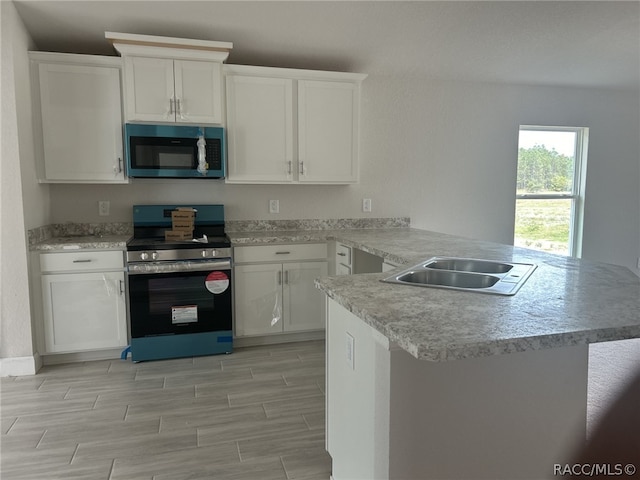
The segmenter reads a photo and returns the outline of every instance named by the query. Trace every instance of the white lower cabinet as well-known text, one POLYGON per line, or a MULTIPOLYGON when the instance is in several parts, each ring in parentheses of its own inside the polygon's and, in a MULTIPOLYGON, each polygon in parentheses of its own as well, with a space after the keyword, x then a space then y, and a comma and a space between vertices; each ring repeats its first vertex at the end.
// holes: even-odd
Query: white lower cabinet
POLYGON ((102 252, 50 253, 40 255, 40 262, 42 291, 45 353, 61 353, 86 351, 122 347, 127 345, 125 282, 123 255, 121 251, 102 252))
POLYGON ((235 307, 235 337, 290 333, 324 329, 325 302, 322 293, 314 287, 314 279, 327 274, 326 244, 301 244, 293 245, 236 247, 235 252, 236 265, 234 269, 235 307), (274 258, 283 258, 275 263, 274 258), (251 263, 241 264, 249 259, 251 263))

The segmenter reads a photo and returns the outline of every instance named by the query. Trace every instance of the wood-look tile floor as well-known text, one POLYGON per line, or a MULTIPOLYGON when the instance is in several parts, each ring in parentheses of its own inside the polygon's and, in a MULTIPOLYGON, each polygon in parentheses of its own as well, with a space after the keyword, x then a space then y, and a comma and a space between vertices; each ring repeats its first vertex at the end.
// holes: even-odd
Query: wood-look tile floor
POLYGON ((138 363, 127 360, 98 361, 45 367, 35 376, 3 378, 0 387, 1 408, 0 475, 1 480, 85 480, 278 480, 328 480, 332 463, 324 447, 324 376, 325 356, 323 340, 300 343, 237 349, 232 354, 138 363))

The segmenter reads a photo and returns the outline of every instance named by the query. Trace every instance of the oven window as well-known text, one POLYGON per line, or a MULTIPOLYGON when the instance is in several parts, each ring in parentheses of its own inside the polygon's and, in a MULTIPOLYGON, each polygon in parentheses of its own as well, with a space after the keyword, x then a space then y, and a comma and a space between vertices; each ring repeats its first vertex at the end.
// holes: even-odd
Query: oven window
MULTIPOLYGON (((214 293, 207 288, 207 276, 212 272, 183 272, 179 273, 129 275, 129 299, 131 334, 135 338, 157 335, 167 335, 211 331, 232 330, 232 293, 230 287, 219 293, 214 293)), ((231 272, 227 270, 223 273, 231 280, 231 272)))
POLYGON ((136 145, 133 168, 156 168, 179 169, 193 169, 195 164, 193 147, 189 146, 165 146, 143 145, 136 145))
POLYGON ((209 303, 213 304, 213 296, 205 288, 201 288, 203 283, 201 277, 183 277, 181 278, 162 278, 149 280, 149 313, 153 315, 161 315, 171 311, 175 308, 196 305, 208 306, 209 303))

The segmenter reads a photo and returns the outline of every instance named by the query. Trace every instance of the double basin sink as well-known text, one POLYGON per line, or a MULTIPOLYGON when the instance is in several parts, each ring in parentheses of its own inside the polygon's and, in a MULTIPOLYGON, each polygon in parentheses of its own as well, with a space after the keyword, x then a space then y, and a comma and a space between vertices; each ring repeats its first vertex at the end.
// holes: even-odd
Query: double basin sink
POLYGON ((536 268, 535 264, 494 261, 469 258, 447 257, 433 257, 399 273, 393 275, 382 280, 383 282, 407 285, 451 289, 501 295, 514 295, 526 281, 536 268))

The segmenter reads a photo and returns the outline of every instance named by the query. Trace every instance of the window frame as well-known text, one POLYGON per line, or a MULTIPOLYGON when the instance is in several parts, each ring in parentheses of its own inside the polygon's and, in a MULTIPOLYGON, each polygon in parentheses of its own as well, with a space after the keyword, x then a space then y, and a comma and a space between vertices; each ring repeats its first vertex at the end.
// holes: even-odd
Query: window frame
MULTIPOLYGON (((573 181, 571 193, 521 194, 516 193, 516 200, 543 199, 571 199, 568 251, 568 255, 580 259, 582 255, 582 249, 586 180, 587 159, 589 131, 589 127, 548 126, 536 125, 519 125, 518 135, 523 131, 570 132, 575 133, 573 181)), ((515 217, 514 219, 514 242, 515 240, 515 217)), ((518 137, 518 152, 520 148, 519 135, 518 137)), ((516 164, 516 169, 520 166, 516 164)))

